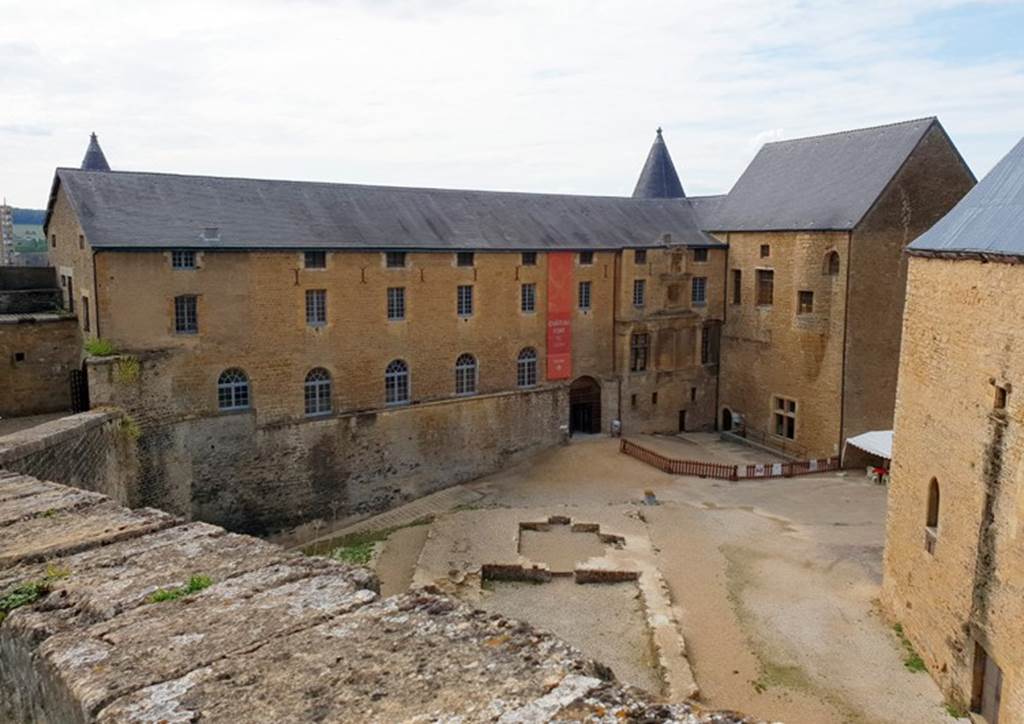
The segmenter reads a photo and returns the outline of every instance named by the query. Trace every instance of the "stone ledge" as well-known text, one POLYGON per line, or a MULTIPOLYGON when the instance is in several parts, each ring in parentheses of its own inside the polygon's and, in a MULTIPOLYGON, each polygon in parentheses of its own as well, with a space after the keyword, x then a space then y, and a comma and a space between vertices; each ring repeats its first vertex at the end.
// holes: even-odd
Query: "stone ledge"
POLYGON ((615 683, 607 669, 552 636, 521 623, 479 611, 425 589, 378 601, 376 577, 365 569, 284 552, 277 546, 201 523, 186 524, 159 511, 128 511, 93 493, 80 500, 76 490, 0 472, 0 597, 30 581, 46 583, 42 598, 14 610, 0 623, 0 720, 49 722, 256 721, 391 721, 453 719, 464 721, 537 721, 570 716, 595 721, 746 722, 739 715, 701 713, 689 704, 663 705, 615 683), (171 600, 153 602, 153 592, 180 587, 196 574, 207 577, 209 585, 171 600), (63 495, 67 503, 58 514, 26 516, 23 511, 47 510, 63 495))
POLYGON ((122 412, 112 409, 98 409, 71 415, 47 422, 0 437, 0 466, 7 465, 26 456, 40 452, 68 440, 79 437, 88 430, 121 417, 122 412))

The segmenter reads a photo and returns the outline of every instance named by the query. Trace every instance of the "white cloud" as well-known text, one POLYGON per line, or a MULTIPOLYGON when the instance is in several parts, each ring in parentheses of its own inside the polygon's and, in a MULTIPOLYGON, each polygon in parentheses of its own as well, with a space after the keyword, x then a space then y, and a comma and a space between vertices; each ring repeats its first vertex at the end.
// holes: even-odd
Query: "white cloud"
POLYGON ((727 191, 763 140, 817 133, 938 114, 976 172, 985 172, 1024 131, 1024 55, 953 62, 935 54, 935 39, 922 35, 915 21, 924 14, 956 3, 910 2, 816 3, 731 0, 710 5, 602 0, 508 2, 407 0, 141 3, 56 0, 41 8, 21 0, 0 3, 4 23, 0 28, 0 190, 21 205, 43 205, 54 166, 79 163, 90 131, 96 130, 114 168, 394 184, 629 194, 657 126, 661 124, 688 193, 727 191), (44 128, 50 135, 4 133, 4 128, 44 128))

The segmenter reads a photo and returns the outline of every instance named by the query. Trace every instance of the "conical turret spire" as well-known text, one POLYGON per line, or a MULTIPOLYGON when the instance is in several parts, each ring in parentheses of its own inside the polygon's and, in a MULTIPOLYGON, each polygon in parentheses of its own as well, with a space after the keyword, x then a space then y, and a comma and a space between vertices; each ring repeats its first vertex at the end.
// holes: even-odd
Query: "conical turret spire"
POLYGON ((92 133, 89 144, 81 165, 81 170, 94 171, 110 171, 111 169, 99 144, 96 133, 92 133))
POLYGON ((633 193, 633 198, 685 198, 685 194, 668 150, 662 136, 662 130, 659 126, 654 141, 633 193))

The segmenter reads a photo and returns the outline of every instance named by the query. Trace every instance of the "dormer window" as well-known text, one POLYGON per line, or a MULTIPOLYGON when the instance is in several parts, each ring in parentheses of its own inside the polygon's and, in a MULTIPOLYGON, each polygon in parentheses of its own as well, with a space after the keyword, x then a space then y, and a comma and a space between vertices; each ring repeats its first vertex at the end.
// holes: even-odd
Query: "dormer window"
POLYGON ((220 240, 220 232, 219 227, 205 227, 202 232, 201 237, 203 241, 212 242, 216 242, 220 240))

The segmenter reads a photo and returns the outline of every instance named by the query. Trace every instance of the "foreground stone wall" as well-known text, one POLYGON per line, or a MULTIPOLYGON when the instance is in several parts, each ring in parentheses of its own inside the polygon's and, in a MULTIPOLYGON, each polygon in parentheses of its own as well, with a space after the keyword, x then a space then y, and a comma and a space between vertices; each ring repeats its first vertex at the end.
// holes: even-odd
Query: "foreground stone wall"
POLYGON ((102 493, 125 505, 136 506, 140 504, 137 478, 139 471, 135 433, 119 411, 96 410, 69 416, 8 435, 0 438, 0 468, 46 479, 57 480, 80 489, 102 493))
POLYGON ((9 315, 0 313, 0 418, 49 413, 71 409, 69 373, 79 365, 81 345, 77 322, 74 317, 60 313, 46 313, 9 315))
POLYGON ((911 257, 895 422, 892 477, 889 494, 882 602, 894 620, 899 622, 947 696, 962 706, 971 704, 979 646, 1003 672, 1001 722, 1024 723, 1024 541, 1021 525, 1024 520, 1024 407, 1020 382, 1024 376, 1024 340, 1019 329, 1024 313, 1024 265, 911 257), (940 490, 934 552, 926 550, 929 489, 933 477, 940 490), (996 385, 1009 389, 1005 410, 995 409, 996 385))
POLYGON ((268 422, 258 408, 237 413, 187 416, 173 407, 180 358, 175 352, 139 357, 138 373, 127 374, 120 359, 89 360, 91 402, 122 407, 140 426, 138 502, 243 532, 266 534, 319 520, 329 522, 375 513, 440 489, 490 473, 526 454, 558 443, 568 408, 567 390, 561 386, 454 399, 397 408, 268 422))
POLYGON ((152 509, 128 511, 102 496, 0 470, 0 600, 14 591, 35 591, 26 605, 7 611, 0 623, 0 721, 68 724, 76 722, 405 721, 532 722, 554 720, 738 723, 748 721, 737 715, 701 713, 688 704, 663 705, 616 683, 608 670, 552 636, 515 621, 479 611, 424 589, 381 601, 375 576, 365 569, 283 552, 276 546, 201 523, 187 523, 152 509))

